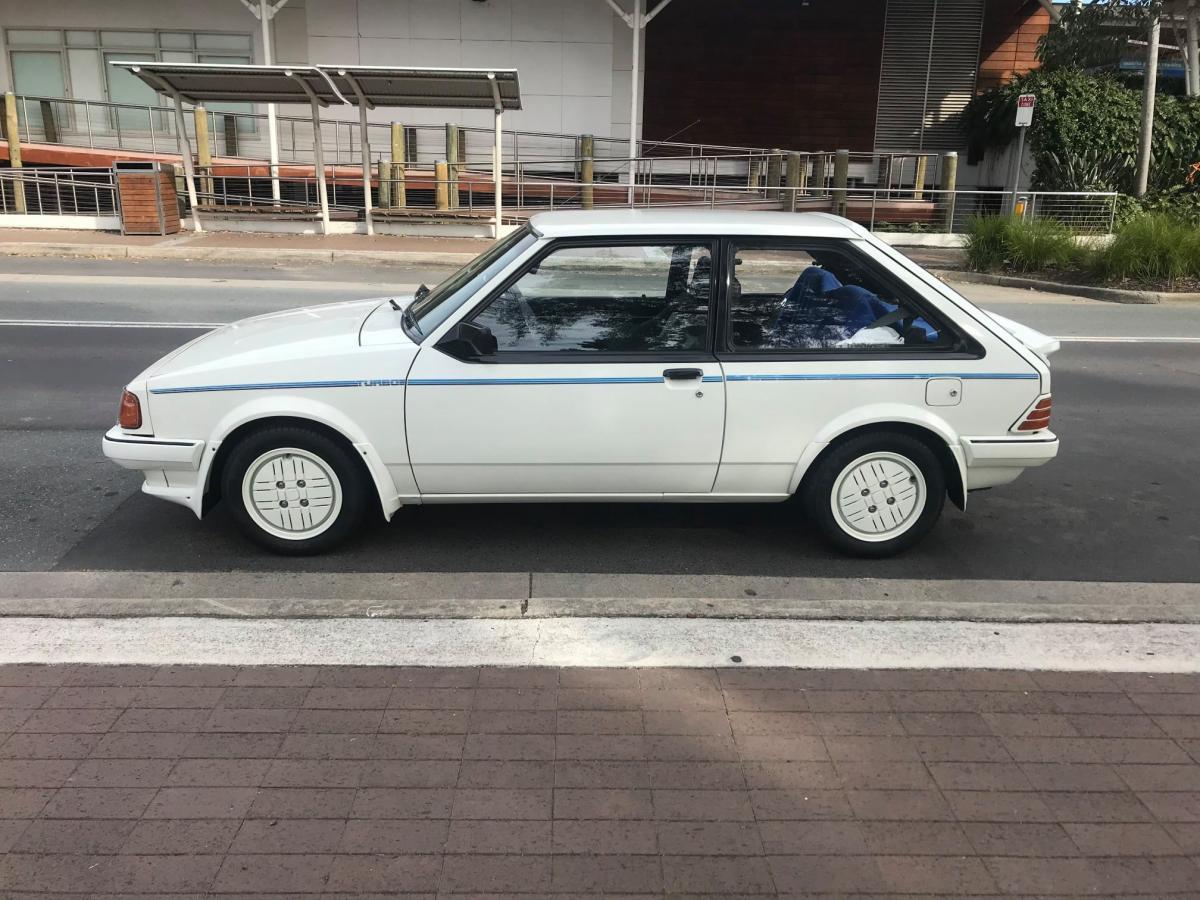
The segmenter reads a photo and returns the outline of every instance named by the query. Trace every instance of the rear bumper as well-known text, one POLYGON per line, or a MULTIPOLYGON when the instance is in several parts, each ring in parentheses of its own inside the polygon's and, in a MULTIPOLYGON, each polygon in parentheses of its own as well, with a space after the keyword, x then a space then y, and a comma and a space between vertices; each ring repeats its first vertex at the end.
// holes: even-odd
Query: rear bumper
POLYGON ((1056 457, 1059 449, 1059 439, 1051 432, 1042 432, 1030 437, 991 437, 961 438, 961 444, 966 465, 967 489, 972 490, 996 486, 1013 481, 1024 469, 1043 465, 1056 457))
POLYGON ((140 470, 181 471, 198 471, 205 445, 203 441, 177 440, 167 440, 126 434, 119 426, 115 426, 104 435, 102 446, 104 455, 115 463, 126 468, 140 470))

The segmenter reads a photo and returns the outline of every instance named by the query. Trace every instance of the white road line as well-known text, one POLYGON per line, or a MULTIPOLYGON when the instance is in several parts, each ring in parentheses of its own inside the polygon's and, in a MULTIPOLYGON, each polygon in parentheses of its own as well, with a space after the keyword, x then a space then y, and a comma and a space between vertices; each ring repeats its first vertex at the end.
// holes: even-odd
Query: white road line
POLYGON ((1065 343, 1200 343, 1200 337, 1176 337, 1158 336, 1142 337, 1120 336, 1061 336, 1055 339, 1065 343))
POLYGON ((226 323, 124 321, 106 320, 48 320, 26 319, 0 319, 0 327, 42 327, 65 328, 117 328, 140 329, 192 329, 209 330, 221 327, 226 323))
POLYGON ((379 291, 381 295, 411 293, 418 287, 418 283, 409 283, 374 281, 331 281, 272 278, 255 279, 206 277, 121 275, 81 275, 0 273, 0 285, 15 284, 31 287, 46 285, 67 285, 94 286, 111 284, 140 287, 205 288, 230 289, 234 288, 280 290, 337 290, 358 291, 364 289, 379 291))
POLYGON ((5 639, 0 644, 0 663, 294 665, 315 663, 350 665, 528 665, 621 667, 626 666, 773 666, 827 668, 1010 668, 1014 669, 1182 672, 1200 671, 1200 625, 1135 624, 1009 624, 962 622, 876 622, 614 618, 389 620, 385 619, 249 620, 180 617, 107 619, 5 618, 5 639))

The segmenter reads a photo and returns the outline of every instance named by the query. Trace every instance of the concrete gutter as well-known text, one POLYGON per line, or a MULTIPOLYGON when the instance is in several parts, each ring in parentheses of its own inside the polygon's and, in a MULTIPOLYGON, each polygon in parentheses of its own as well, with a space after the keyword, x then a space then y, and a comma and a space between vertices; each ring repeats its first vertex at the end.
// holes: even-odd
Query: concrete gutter
POLYGON ((1129 290, 1088 285, 1076 285, 1016 276, 958 270, 939 270, 932 272, 939 278, 948 282, 983 284, 1063 294, 1109 302, 1140 305, 1157 304, 1165 301, 1200 302, 1200 292, 1180 292, 1129 290))
POLYGON ((363 250, 227 247, 198 247, 185 244, 177 246, 82 244, 44 242, 0 242, 0 256, 15 257, 40 257, 102 259, 206 261, 230 263, 311 263, 315 264, 346 263, 408 265, 425 265, 459 267, 479 255, 472 252, 363 250))
POLYGON ((661 618, 840 620, 949 620, 985 622, 1200 623, 1200 583, 1041 582, 969 580, 864 579, 561 573, 461 573, 351 574, 91 572, 0 572, 0 616, 74 618, 178 617, 257 618, 380 618, 413 619, 661 618))

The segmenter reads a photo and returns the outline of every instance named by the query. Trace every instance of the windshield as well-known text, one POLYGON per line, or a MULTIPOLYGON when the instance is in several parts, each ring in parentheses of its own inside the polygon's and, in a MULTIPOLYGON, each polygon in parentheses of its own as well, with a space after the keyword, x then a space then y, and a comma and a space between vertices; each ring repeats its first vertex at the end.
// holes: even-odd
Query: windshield
POLYGON ((418 337, 423 337, 435 329, 466 299, 529 247, 536 239, 530 227, 526 225, 507 236, 414 302, 409 308, 408 321, 414 325, 418 337))

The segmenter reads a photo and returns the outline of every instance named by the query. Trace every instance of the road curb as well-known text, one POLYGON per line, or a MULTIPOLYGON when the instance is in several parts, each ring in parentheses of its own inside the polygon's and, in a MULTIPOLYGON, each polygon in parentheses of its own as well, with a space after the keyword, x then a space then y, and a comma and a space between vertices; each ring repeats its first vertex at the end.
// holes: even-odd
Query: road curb
POLYGON ((15 257, 48 257, 94 259, 179 260, 211 261, 229 263, 304 263, 319 264, 344 263, 398 265, 426 265, 459 267, 479 255, 473 252, 411 251, 227 247, 204 247, 185 244, 164 247, 133 245, 102 245, 31 242, 0 243, 0 256, 15 257))
POLYGON ((983 284, 1064 294, 1115 303, 1139 305, 1159 304, 1165 301, 1188 302, 1200 302, 1200 292, 1176 292, 1129 290, 1086 285, 1075 285, 1023 277, 958 270, 939 269, 932 273, 946 282, 983 284))
POLYGON ((885 621, 906 620, 930 621, 1130 623, 1200 624, 1200 583, 1050 582, 962 580, 859 579, 545 573, 468 573, 350 574, 126 572, 0 572, 0 616, 72 618, 174 617, 267 618, 529 619, 534 618, 685 618, 885 621))

